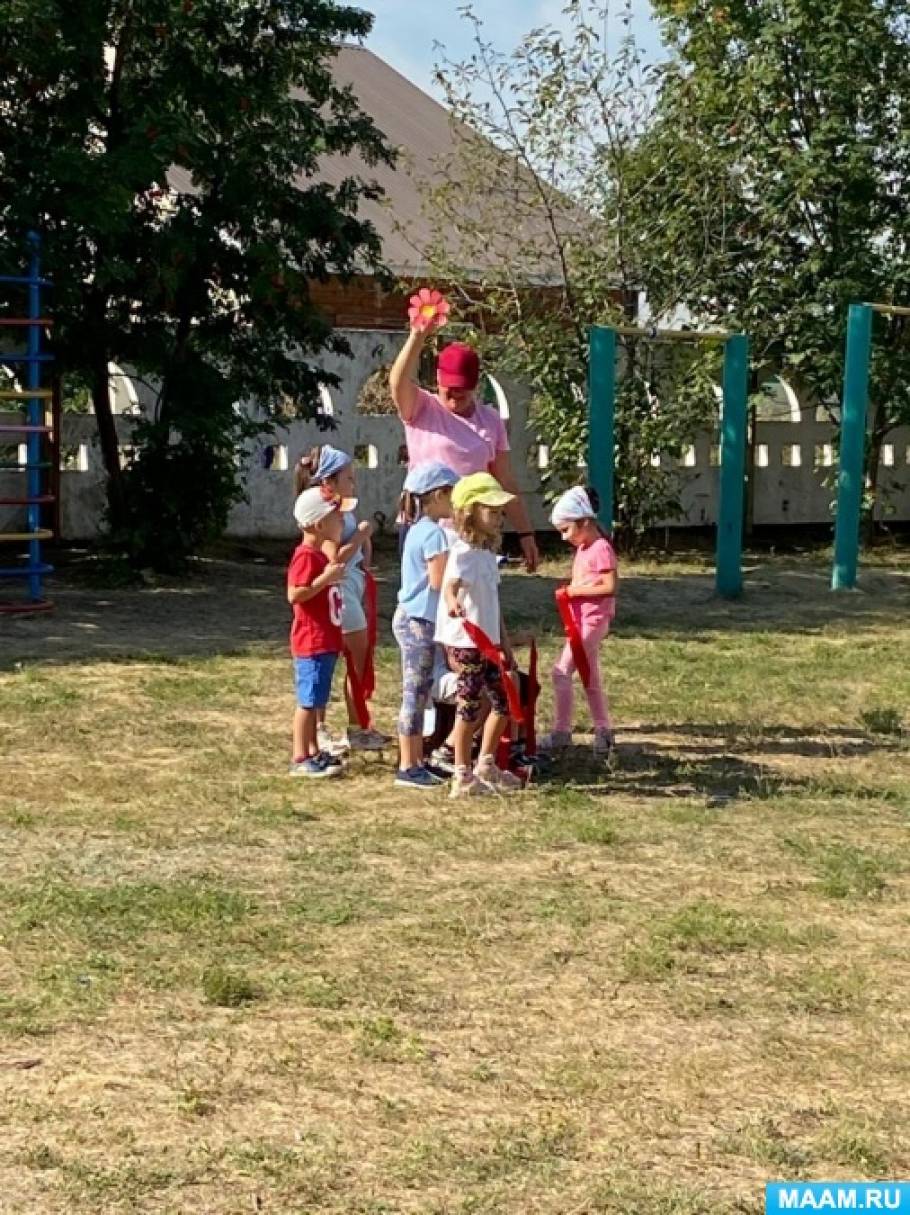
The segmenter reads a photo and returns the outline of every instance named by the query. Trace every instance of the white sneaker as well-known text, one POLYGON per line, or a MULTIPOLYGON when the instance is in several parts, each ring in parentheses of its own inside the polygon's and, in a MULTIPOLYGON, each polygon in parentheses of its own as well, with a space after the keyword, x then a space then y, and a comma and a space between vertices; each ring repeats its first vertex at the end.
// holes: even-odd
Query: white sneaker
POLYGON ((452 779, 449 797, 455 799, 466 797, 489 796, 494 795, 494 789, 488 784, 482 781, 472 774, 456 773, 452 779))
POLYGON ((455 765, 454 748, 446 744, 443 744, 432 751, 429 762, 434 767, 451 775, 455 773, 455 765))
POLYGON ((614 748, 614 736, 612 731, 607 728, 604 727, 595 729, 593 744, 593 752, 596 757, 601 758, 609 758, 614 748))
POLYGON ((319 725, 317 729, 317 744, 319 751, 323 751, 337 759, 350 753, 350 746, 346 738, 335 733, 323 725, 319 725))
POLYGON ((393 738, 373 729, 354 729, 348 728, 347 739, 350 749, 354 751, 382 751, 391 744, 393 738))
POLYGON ((551 753, 561 751, 571 746, 572 740, 571 732, 557 731, 553 731, 544 735, 537 740, 537 746, 540 751, 551 753))
POLYGON ((475 765, 475 775, 478 780, 498 791, 506 793, 519 791, 524 787, 521 779, 511 772, 500 769, 491 759, 475 765))

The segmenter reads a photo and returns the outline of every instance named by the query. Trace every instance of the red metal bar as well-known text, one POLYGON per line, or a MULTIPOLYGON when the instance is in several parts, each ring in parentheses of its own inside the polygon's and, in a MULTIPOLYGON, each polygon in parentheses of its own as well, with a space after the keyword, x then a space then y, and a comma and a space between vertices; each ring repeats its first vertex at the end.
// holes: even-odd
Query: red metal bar
POLYGON ((0 424, 0 432, 5 433, 40 433, 47 434, 51 433, 52 428, 47 426, 23 425, 25 424, 15 425, 0 424))
POLYGON ((53 503, 55 499, 54 495, 50 494, 40 495, 40 496, 21 498, 16 498, 0 497, 0 505, 41 505, 53 503))
POLYGON ((4 318, 0 320, 0 327, 24 327, 31 326, 52 327, 54 323, 51 319, 45 318, 37 318, 33 319, 21 318, 9 319, 11 318, 4 318))

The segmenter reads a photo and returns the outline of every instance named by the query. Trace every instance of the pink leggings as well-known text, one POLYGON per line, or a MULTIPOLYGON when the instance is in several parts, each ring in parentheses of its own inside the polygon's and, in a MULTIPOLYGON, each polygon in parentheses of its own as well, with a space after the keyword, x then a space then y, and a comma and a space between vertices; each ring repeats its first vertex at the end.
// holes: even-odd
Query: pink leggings
MULTIPOLYGON (((606 620, 593 625, 585 623, 581 624, 581 634, 591 673, 590 688, 585 690, 595 728, 612 729, 607 699, 602 687, 599 665, 599 645, 609 633, 610 621, 606 620)), ((552 671, 555 702, 555 717, 553 729, 557 732, 571 732, 573 713, 573 675, 576 669, 570 646, 567 642, 552 671)))

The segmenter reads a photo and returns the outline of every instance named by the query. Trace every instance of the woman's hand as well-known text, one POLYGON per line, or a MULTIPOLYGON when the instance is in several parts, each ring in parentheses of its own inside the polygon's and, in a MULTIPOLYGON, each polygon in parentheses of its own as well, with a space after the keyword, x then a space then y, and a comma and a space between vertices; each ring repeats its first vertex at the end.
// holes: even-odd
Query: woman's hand
POLYGON ((524 535, 520 540, 520 545, 526 569, 528 573, 533 573, 537 570, 539 563, 539 552, 534 534, 524 535))

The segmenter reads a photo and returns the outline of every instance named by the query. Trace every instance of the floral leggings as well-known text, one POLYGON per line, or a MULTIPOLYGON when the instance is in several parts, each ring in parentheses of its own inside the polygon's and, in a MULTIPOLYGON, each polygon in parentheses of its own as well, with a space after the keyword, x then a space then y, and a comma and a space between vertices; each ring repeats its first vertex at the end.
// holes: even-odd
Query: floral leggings
POLYGON ((486 693, 493 713, 502 716, 508 715, 508 704, 499 669, 495 664, 483 657, 479 650, 473 648, 445 647, 451 668, 457 673, 456 712, 458 717, 469 722, 475 722, 479 716, 482 694, 486 693))
POLYGON ((392 623, 393 633, 401 651, 402 679, 402 698, 398 721, 398 733, 402 736, 413 736, 422 733, 423 714, 427 704, 432 684, 436 649, 434 641, 435 623, 429 620, 409 617, 400 605, 396 610, 392 623))

